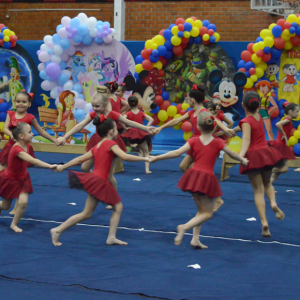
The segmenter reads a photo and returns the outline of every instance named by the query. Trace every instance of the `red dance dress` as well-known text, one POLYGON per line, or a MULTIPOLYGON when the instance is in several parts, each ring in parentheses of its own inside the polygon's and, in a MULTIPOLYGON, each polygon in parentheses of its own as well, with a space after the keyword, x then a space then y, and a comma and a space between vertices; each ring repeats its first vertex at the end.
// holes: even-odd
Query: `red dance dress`
MULTIPOLYGON (((281 132, 279 130, 278 133, 276 140, 270 141, 268 141, 268 144, 272 146, 278 150, 282 155, 284 159, 291 160, 292 160, 296 159, 294 155, 293 150, 289 147, 287 145, 285 139, 282 139, 283 136, 281 132)), ((290 121, 289 123, 283 126, 283 130, 285 133, 288 139, 292 136, 292 132, 293 128, 292 121, 289 117, 285 117, 284 120, 286 119, 290 121)))
MULTIPOLYGON (((16 119, 15 114, 17 113, 14 111, 8 111, 8 113, 10 117, 10 123, 9 128, 12 126, 16 126, 17 124, 18 123, 23 122, 29 124, 31 127, 32 121, 36 117, 31 114, 27 113, 24 117, 20 119, 16 119)), ((3 165, 7 166, 8 164, 8 159, 9 153, 15 143, 15 141, 12 141, 10 138, 9 140, 4 147, 0 153, 0 163, 3 165)), ((33 157, 35 158, 34 152, 32 147, 29 143, 29 154, 33 157)))
MULTIPOLYGON (((203 108, 202 108, 197 116, 194 116, 195 110, 190 110, 188 113, 193 130, 193 134, 191 138, 190 139, 194 137, 199 137, 201 134, 197 127, 197 123, 198 115, 202 112, 208 111, 207 109, 203 108)), ((194 156, 193 154, 193 150, 191 149, 185 154, 192 156, 194 156)))
MULTIPOLYGON (((7 199, 13 199, 17 198, 22 193, 33 193, 33 190, 31 181, 30 176, 27 170, 28 164, 27 162, 19 158, 18 155, 21 152, 25 152, 24 149, 17 145, 15 145, 11 148, 8 159, 8 164, 6 169, 0 172, 0 197, 7 199)), ((28 154, 31 146, 27 143, 27 152, 28 154)))
POLYGON ((219 156, 219 152, 225 147, 225 141, 215 138, 207 145, 203 145, 199 137, 193 137, 188 140, 189 145, 193 151, 195 161, 193 167, 187 170, 184 174, 179 181, 177 186, 184 191, 194 193, 198 192, 212 198, 222 196, 222 191, 219 183, 216 177, 213 172, 214 167, 216 160, 219 156))
POLYGON ((108 180, 112 162, 115 154, 111 151, 111 147, 118 144, 114 141, 110 140, 105 140, 99 147, 99 149, 97 145, 91 149, 91 151, 94 157, 94 169, 92 173, 84 173, 72 171, 69 171, 69 184, 71 188, 83 189, 89 194, 93 196, 98 200, 108 204, 114 205, 120 202, 121 200, 116 190, 113 186, 108 180))
MULTIPOLYGON (((216 119, 220 120, 222 123, 224 120, 225 116, 223 111, 219 110, 218 115, 217 113, 216 119)), ((219 136, 217 137, 227 142, 229 137, 225 134, 221 135, 223 136, 219 136)), ((223 130, 220 128, 218 128, 216 132, 220 132, 223 130)))
POLYGON ((264 125, 262 117, 259 114, 259 122, 252 116, 248 116, 243 119, 239 122, 239 127, 242 128, 242 123, 248 123, 251 127, 251 139, 249 147, 247 152, 245 156, 249 161, 247 166, 240 165, 240 173, 243 174, 247 173, 248 171, 267 170, 272 169, 275 165, 278 162, 283 158, 279 151, 273 147, 268 145, 266 139, 264 125))
MULTIPOLYGON (((117 101, 113 101, 115 100, 113 98, 109 98, 110 104, 111 102, 112 110, 113 111, 119 113, 121 113, 122 104, 121 103, 121 98, 117 96, 115 97, 117 97, 117 101)), ((123 130, 123 128, 120 124, 120 123, 116 121, 118 131, 119 130, 123 130)))
MULTIPOLYGON (((93 134, 88 143, 86 147, 86 151, 88 152, 89 151, 96 145, 101 141, 101 137, 96 133, 94 134, 93 134)), ((121 149, 122 150, 125 152, 127 152, 127 150, 125 144, 119 134, 116 139, 116 142, 121 149)), ((120 115, 121 114, 113 111, 109 111, 111 112, 107 115, 107 118, 112 118, 116 123, 118 119, 120 115)), ((98 115, 94 111, 90 113, 90 117, 93 119, 98 115)))

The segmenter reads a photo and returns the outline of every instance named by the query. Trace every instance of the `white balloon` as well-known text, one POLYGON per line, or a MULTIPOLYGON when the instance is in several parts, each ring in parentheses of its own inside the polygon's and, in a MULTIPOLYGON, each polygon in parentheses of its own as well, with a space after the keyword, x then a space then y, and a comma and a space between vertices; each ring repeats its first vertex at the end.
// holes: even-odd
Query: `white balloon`
POLYGON ((45 62, 49 61, 51 57, 48 53, 43 51, 44 52, 41 52, 38 56, 38 57, 41 62, 45 62))
POLYGON ((70 79, 71 76, 71 72, 67 70, 63 70, 60 72, 66 74, 70 79))
POLYGON ((87 20, 86 25, 88 28, 88 29, 92 29, 95 28, 97 23, 97 19, 95 17, 91 17, 87 20))
POLYGON ((69 48, 65 50, 65 53, 70 56, 74 55, 76 51, 74 46, 72 45, 71 44, 69 48))
POLYGON ((55 45, 53 42, 54 41, 49 41, 49 43, 48 41, 46 45, 51 49, 53 49, 55 45))
POLYGON ((55 101, 55 102, 56 108, 59 103, 59 97, 57 97, 55 101))
POLYGON ((61 60, 61 57, 57 55, 52 55, 51 57, 51 61, 56 63, 59 64, 60 64, 61 60))
POLYGON ((70 92, 73 88, 73 83, 70 81, 69 81, 65 83, 63 87, 64 89, 65 90, 70 90, 70 92))
POLYGON ((104 42, 108 44, 112 42, 112 37, 113 36, 109 35, 105 37, 103 37, 104 42))
POLYGON ((74 107, 78 109, 84 109, 85 106, 87 102, 80 98, 78 98, 75 100, 75 104, 74 107))
POLYGON ((65 28, 63 27, 64 28, 60 28, 58 31, 59 38, 60 37, 64 39, 65 37, 66 39, 68 34, 65 28))
POLYGON ((62 52, 61 59, 61 60, 66 62, 67 60, 68 62, 69 56, 69 55, 64 52, 63 54, 62 52))
POLYGON ((46 44, 48 42, 52 41, 52 36, 50 35, 46 35, 44 38, 44 43, 46 44))
POLYGON ((74 96, 75 100, 75 103, 77 98, 78 98, 79 94, 77 91, 73 90, 70 91, 75 94, 75 98, 74 96))
POLYGON ((50 96, 53 98, 57 98, 59 95, 57 89, 58 91, 59 86, 54 87, 51 91, 50 94, 50 96))
POLYGON ((38 66, 38 70, 41 71, 45 69, 45 67, 44 63, 40 63, 38 66))
POLYGON ((89 114, 90 112, 91 107, 92 109, 92 104, 91 103, 87 103, 85 106, 84 110, 86 114, 89 114))
POLYGON ((50 49, 49 48, 46 44, 42 44, 40 47, 40 51, 41 50, 45 52, 46 52, 50 49))
POLYGON ((53 49, 54 54, 59 55, 61 55, 63 52, 63 48, 59 45, 55 45, 55 47, 53 49))
POLYGON ((41 88, 46 91, 50 91, 51 90, 58 85, 57 84, 57 83, 53 81, 52 82, 47 80, 43 81, 41 84, 41 88))
POLYGON ((81 25, 85 25, 88 19, 87 15, 84 13, 80 13, 77 17, 80 21, 81 25))
POLYGON ((96 28, 94 28, 89 31, 90 32, 90 36, 92 37, 96 37, 97 36, 97 32, 98 32, 96 28))
POLYGON ((67 16, 64 16, 61 20, 61 24, 65 27, 69 25, 70 24, 71 18, 67 16))
POLYGON ((115 34, 115 29, 114 28, 110 28, 112 29, 111 35, 114 36, 115 34))

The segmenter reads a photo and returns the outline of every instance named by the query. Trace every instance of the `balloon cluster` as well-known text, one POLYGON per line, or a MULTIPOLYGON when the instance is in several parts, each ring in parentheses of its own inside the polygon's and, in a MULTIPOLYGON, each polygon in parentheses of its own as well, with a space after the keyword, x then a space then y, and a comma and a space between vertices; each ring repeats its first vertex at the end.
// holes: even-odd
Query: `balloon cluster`
MULTIPOLYGON (((141 52, 141 54, 136 57, 135 78, 138 79, 138 74, 144 70, 151 70, 156 67, 159 71, 159 77, 164 77, 164 72, 163 67, 174 54, 178 56, 182 54, 184 49, 190 44, 194 43, 198 44, 202 43, 208 45, 219 41, 220 36, 216 31, 216 26, 207 20, 202 21, 197 19, 196 17, 191 17, 187 19, 178 18, 175 23, 170 25, 168 29, 161 30, 153 39, 145 41, 145 47, 141 52)), ((158 106, 148 114, 154 118, 154 125, 160 126, 169 121, 186 113, 186 111, 191 109, 187 103, 180 104, 170 103, 169 101, 169 93, 161 89, 160 94, 155 97, 155 102, 158 106)), ((182 129, 184 132, 184 139, 187 140, 192 134, 192 127, 189 121, 186 121, 173 127, 177 130, 182 129)))
POLYGON ((14 32, 7 28, 4 24, 0 24, 0 46, 2 46, 7 49, 15 47, 16 45, 17 39, 18 41, 17 37, 14 32))
MULTIPOLYGON (((2 99, 0 99, 0 132, 3 133, 4 124, 6 119, 7 112, 9 109, 9 104, 2 99)), ((9 137, 5 135, 4 136, 7 140, 9 137)), ((3 134, 2 135, 3 137, 3 134)))
MULTIPOLYGON (((86 104, 83 109, 76 109, 74 113, 74 116, 76 120, 78 123, 82 121, 87 117, 89 113, 93 111, 91 103, 86 103, 86 104)), ((91 136, 96 132, 96 128, 91 121, 90 123, 85 126, 85 130, 86 129, 91 132, 90 133, 89 136, 91 136)))
POLYGON ((268 29, 263 29, 260 33, 260 37, 256 38, 256 43, 252 43, 248 44, 247 49, 241 53, 242 60, 238 64, 239 70, 245 73, 248 77, 247 82, 244 87, 248 89, 252 88, 255 82, 260 78, 264 76, 264 72, 267 68, 267 64, 276 63, 280 59, 283 49, 289 50, 300 45, 300 15, 290 14, 286 20, 280 19, 275 23, 271 24, 268 29))

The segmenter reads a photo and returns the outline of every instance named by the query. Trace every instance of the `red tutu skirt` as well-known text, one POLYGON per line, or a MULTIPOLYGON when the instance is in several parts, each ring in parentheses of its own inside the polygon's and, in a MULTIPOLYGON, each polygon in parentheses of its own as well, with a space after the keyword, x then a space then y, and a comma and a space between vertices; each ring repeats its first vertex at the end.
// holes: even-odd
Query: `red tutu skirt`
MULTIPOLYGON (((8 159, 9 153, 12 147, 12 146, 16 143, 10 140, 9 140, 3 148, 0 153, 0 164, 7 166, 8 164, 8 159)), ((33 146, 29 145, 29 154, 33 157, 35 158, 34 152, 32 147, 33 146)), ((28 167, 32 167, 32 165, 30 164, 28 164, 28 167)))
POLYGON ((114 205, 120 202, 121 200, 116 190, 109 181, 102 178, 98 176, 93 173, 84 173, 72 171, 69 171, 69 186, 76 189, 85 190, 89 194, 93 196, 98 200, 104 202, 102 203, 114 205))
POLYGON ((141 129, 131 128, 121 135, 122 137, 129 138, 131 140, 141 140, 145 138, 145 137, 151 135, 148 132, 140 130, 141 129))
POLYGON ((222 196, 222 191, 218 180, 214 174, 211 174, 201 171, 190 168, 184 174, 179 181, 177 187, 184 191, 188 192, 195 193, 197 192, 213 198, 222 196))
POLYGON ((271 140, 273 141, 268 141, 268 144, 278 150, 282 155, 284 159, 291 160, 295 160, 296 158, 291 148, 286 145, 286 144, 276 140, 271 140))
POLYGON ((242 165, 240 165, 240 174, 244 174, 250 171, 264 170, 268 170, 273 168, 279 161, 283 159, 283 157, 279 151, 273 147, 269 146, 268 147, 261 149, 250 151, 247 152, 245 156, 249 161, 248 165, 245 167, 242 165))
POLYGON ((6 176, 5 171, 6 170, 4 170, 0 172, 0 195, 2 198, 9 199, 14 199, 18 198, 21 193, 29 193, 29 194, 33 193, 33 190, 31 181, 30 176, 28 172, 27 173, 22 179, 11 179, 6 176))
MULTIPOLYGON (((96 133, 94 134, 93 134, 88 143, 86 147, 86 151, 88 152, 89 151, 103 139, 96 133)), ((122 150, 125 152, 127 152, 126 146, 125 145, 120 135, 117 135, 116 142, 121 149, 122 150)))

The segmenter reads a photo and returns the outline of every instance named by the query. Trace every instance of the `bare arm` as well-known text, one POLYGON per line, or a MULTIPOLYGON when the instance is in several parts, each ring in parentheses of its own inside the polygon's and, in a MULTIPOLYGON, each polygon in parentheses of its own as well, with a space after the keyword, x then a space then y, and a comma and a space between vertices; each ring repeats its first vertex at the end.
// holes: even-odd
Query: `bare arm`
POLYGON ((56 165, 51 165, 40 160, 33 158, 32 156, 25 152, 20 152, 18 155, 19 158, 35 166, 42 168, 55 169, 56 167, 56 165))
POLYGON ((283 137, 281 138, 284 139, 287 141, 287 137, 283 129, 283 126, 289 123, 291 121, 287 119, 284 120, 280 121, 276 123, 276 126, 281 133, 283 137))
POLYGON ((180 148, 176 150, 168 152, 168 153, 161 155, 153 157, 150 158, 150 162, 154 162, 162 160, 170 159, 175 158, 185 153, 191 149, 190 145, 188 142, 180 148))
POLYGON ((7 114, 5 123, 4 124, 3 133, 7 135, 13 140, 14 140, 12 133, 9 129, 10 119, 10 118, 9 114, 7 114))
POLYGON ((145 113, 145 118, 148 122, 147 126, 151 126, 154 120, 153 118, 146 114, 145 113))
POLYGON ((90 151, 85 154, 81 156, 77 157, 69 162, 63 165, 59 165, 57 168, 58 171, 61 172, 64 170, 73 166, 81 164, 86 161, 93 158, 93 155, 91 151, 90 151))
POLYGON ((228 148, 229 147, 225 145, 225 148, 224 146, 223 151, 233 159, 240 161, 243 165, 247 165, 248 161, 248 160, 240 156, 240 155, 228 148))
POLYGON ((122 159, 122 160, 127 161, 135 162, 136 161, 145 161, 149 162, 149 158, 137 156, 127 154, 123 151, 120 149, 118 145, 114 145, 111 147, 111 151, 115 153, 114 154, 122 159))
POLYGON ((272 108, 274 109, 279 107, 278 106, 274 100, 273 97, 270 96, 269 98, 270 102, 273 106, 272 108))
POLYGON ((251 128, 250 124, 246 123, 243 123, 242 126, 243 135, 242 139, 242 143, 240 153, 239 155, 242 157, 244 157, 248 150, 250 144, 251 138, 251 128))
POLYGON ((236 133, 242 131, 242 129, 238 126, 232 129, 236 132, 236 133))
POLYGON ((176 119, 174 119, 163 125, 156 129, 156 133, 158 134, 161 130, 167 128, 172 127, 182 122, 184 122, 184 121, 189 119, 190 118, 188 113, 187 113, 182 116, 176 119))
POLYGON ((233 122, 225 116, 224 117, 223 121, 226 123, 227 123, 227 128, 232 128, 233 124, 233 122))
POLYGON ((53 142, 54 144, 55 142, 55 138, 53 137, 44 130, 42 129, 38 123, 36 118, 32 120, 32 125, 39 134, 45 138, 53 142))
POLYGON ((123 116, 121 114, 118 118, 118 121, 123 123, 127 126, 132 128, 136 128, 144 131, 149 132, 149 128, 143 125, 133 121, 129 120, 123 116))

